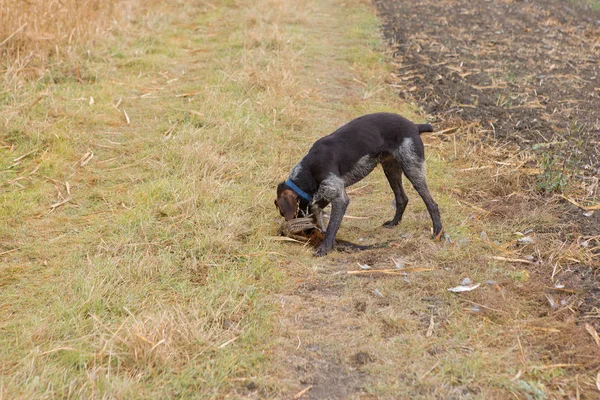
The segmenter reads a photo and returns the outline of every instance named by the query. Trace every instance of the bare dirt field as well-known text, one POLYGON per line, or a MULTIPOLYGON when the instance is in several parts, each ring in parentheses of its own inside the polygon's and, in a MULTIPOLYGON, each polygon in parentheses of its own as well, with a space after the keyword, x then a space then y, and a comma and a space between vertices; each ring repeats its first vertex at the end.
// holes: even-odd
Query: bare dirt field
MULTIPOLYGON (((600 9, 596 3, 543 0, 527 1, 397 1, 375 0, 386 39, 395 47, 395 58, 401 62, 397 71, 408 88, 400 94, 421 106, 440 123, 453 118, 478 123, 488 138, 513 142, 537 155, 546 170, 554 170, 557 175, 569 175, 576 180, 597 180, 600 172, 600 82, 600 9)), ((582 233, 600 235, 600 212, 594 217, 582 218, 578 215, 568 215, 578 219, 582 233)), ((542 190, 551 191, 564 184, 561 176, 539 183, 542 190)))

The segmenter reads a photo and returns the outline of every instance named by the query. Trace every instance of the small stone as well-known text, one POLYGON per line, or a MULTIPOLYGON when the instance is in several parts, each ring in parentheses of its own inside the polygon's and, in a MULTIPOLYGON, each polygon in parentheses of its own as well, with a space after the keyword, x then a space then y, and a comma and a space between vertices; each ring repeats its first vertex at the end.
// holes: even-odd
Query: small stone
POLYGON ((467 286, 473 284, 473 282, 471 278, 465 277, 467 278, 465 278, 461 281, 461 285, 467 286))

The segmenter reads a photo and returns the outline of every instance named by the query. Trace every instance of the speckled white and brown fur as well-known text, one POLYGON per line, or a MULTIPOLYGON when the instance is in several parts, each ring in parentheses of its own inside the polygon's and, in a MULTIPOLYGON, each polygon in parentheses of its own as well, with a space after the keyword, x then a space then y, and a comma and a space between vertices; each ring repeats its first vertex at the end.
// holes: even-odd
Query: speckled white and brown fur
POLYGON ((297 196, 284 182, 278 185, 278 198, 275 202, 283 216, 283 208, 297 207, 302 213, 313 213, 318 223, 322 224, 321 210, 329 204, 332 205, 330 220, 325 233, 325 239, 315 254, 321 256, 327 254, 335 245, 335 237, 349 203, 345 188, 363 179, 380 163, 395 195, 396 211, 392 220, 386 222, 383 226, 392 227, 400 222, 408 201, 402 185, 402 174, 406 175, 425 203, 432 219, 434 236, 441 237, 442 227, 439 210, 428 189, 425 175, 424 148, 419 133, 432 131, 431 125, 425 124, 416 125, 410 121, 396 114, 386 113, 376 113, 360 117, 315 142, 307 154, 291 171, 289 179, 302 190, 312 195, 312 203, 297 196), (286 205, 281 199, 286 196, 290 199, 299 203, 286 205))

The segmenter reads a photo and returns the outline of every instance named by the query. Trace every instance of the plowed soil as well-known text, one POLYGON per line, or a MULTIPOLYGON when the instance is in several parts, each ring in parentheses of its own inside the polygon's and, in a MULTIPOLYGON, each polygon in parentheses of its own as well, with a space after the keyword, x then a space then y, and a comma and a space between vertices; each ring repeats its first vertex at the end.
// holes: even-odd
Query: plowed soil
POLYGON ((520 1, 516 0, 488 1, 450 0, 397 1, 373 0, 384 24, 384 35, 396 48, 395 56, 401 63, 397 73, 407 86, 403 97, 417 103, 438 120, 457 118, 480 123, 490 138, 513 141, 523 148, 558 156, 565 166, 587 176, 597 175, 600 167, 600 79, 600 14, 597 5, 549 0, 520 1))

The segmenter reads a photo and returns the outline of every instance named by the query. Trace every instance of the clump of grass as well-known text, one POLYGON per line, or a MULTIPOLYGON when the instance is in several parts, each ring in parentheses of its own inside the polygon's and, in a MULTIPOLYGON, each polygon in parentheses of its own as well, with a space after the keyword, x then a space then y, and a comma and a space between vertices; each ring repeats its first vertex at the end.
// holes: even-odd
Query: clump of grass
POLYGON ((537 189, 547 194, 562 193, 566 188, 568 186, 570 177, 569 170, 566 165, 566 161, 557 155, 550 152, 543 152, 539 158, 539 163, 542 170, 540 174, 537 178, 537 189))
POLYGON ((549 194, 569 192, 579 179, 575 175, 582 176, 586 174, 585 171, 578 168, 582 161, 581 156, 584 152, 583 149, 587 142, 582 136, 585 127, 578 123, 572 123, 569 127, 569 137, 575 138, 567 143, 565 140, 553 142, 537 144, 532 146, 533 150, 538 153, 538 162, 539 166, 542 170, 537 179, 537 189, 542 192, 549 194))
POLYGON ((93 0, 82 3, 74 0, 58 1, 46 1, 36 0, 21 2, 2 0, 0 4, 0 23, 2 27, 0 34, 3 55, 11 57, 21 56, 26 57, 34 53, 43 60, 53 52, 59 52, 67 46, 73 47, 91 38, 94 33, 111 23, 116 14, 116 10, 122 6, 121 2, 116 0, 103 1, 93 0))

